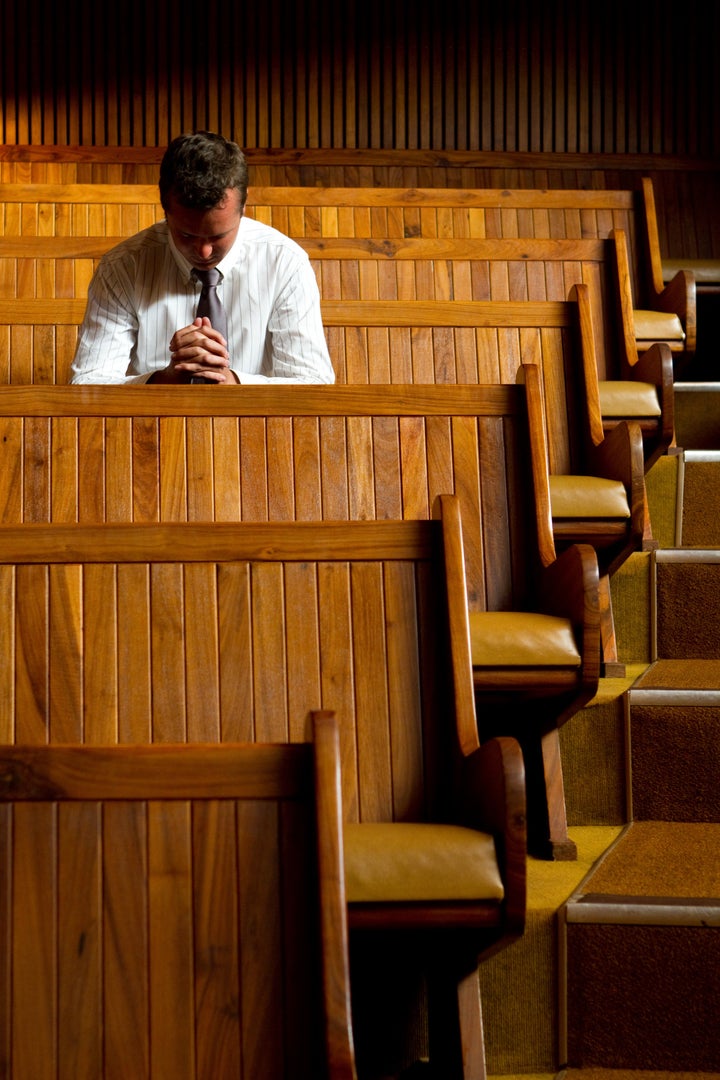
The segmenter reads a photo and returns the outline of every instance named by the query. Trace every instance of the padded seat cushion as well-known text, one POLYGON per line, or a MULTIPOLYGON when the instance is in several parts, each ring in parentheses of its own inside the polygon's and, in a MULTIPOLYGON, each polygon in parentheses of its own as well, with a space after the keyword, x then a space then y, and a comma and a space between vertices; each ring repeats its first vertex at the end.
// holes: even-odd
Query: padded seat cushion
POLYGON ((630 510, 624 485, 620 482, 599 477, 579 475, 552 475, 549 482, 552 517, 569 519, 580 518, 630 518, 630 510))
POLYGON ((696 284, 720 284, 720 260, 711 258, 703 259, 692 259, 679 258, 675 259, 662 259, 662 274, 664 283, 670 282, 680 270, 688 270, 694 274, 696 284))
POLYGON ((452 824, 394 823, 345 824, 344 843, 346 893, 348 902, 488 900, 501 901, 504 893, 492 835, 452 824))
POLYGON ((581 657, 577 647, 571 622, 564 618, 536 613, 514 612, 471 612, 469 616, 472 661, 473 667, 580 667, 581 657))
POLYGON ((646 382, 630 380, 607 380, 599 382, 599 392, 601 412, 604 417, 625 418, 656 417, 662 414, 655 385, 646 382))
POLYGON ((642 341, 684 341, 685 335, 681 321, 677 315, 670 313, 649 310, 635 309, 633 313, 635 338, 642 341))

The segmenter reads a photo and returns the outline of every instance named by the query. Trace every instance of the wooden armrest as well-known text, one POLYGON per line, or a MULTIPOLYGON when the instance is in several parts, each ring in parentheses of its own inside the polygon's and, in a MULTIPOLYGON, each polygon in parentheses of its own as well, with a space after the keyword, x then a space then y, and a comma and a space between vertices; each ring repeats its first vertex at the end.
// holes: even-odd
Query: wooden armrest
POLYGON ((689 271, 681 269, 657 296, 657 303, 660 311, 677 314, 681 321, 685 332, 685 352, 689 354, 696 352, 697 338, 696 311, 696 284, 694 275, 689 271))
POLYGON ((451 657, 455 703, 456 733, 461 754, 468 755, 477 749, 479 742, 472 675, 466 575, 460 502, 456 495, 438 495, 433 506, 433 517, 442 521, 443 547, 451 657))
POLYGON ((667 343, 657 342, 641 355, 632 370, 632 378, 656 385, 661 413, 661 429, 657 437, 657 442, 669 446, 674 435, 674 374, 672 353, 667 343))
POLYGON ((632 506, 633 484, 641 481, 644 474, 642 439, 641 429, 636 422, 623 420, 607 433, 601 443, 588 449, 588 474, 619 481, 625 486, 628 493, 628 501, 632 506))
POLYGON ((633 421, 621 421, 607 433, 602 443, 589 451, 589 470, 592 474, 622 482, 626 489, 631 518, 631 534, 637 544, 641 544, 645 520, 645 471, 642 433, 639 424, 633 421))
POLYGON ((619 344, 621 353, 620 371, 629 378, 638 360, 638 353, 634 322, 634 309, 627 243, 627 238, 623 229, 613 229, 608 236, 612 244, 614 277, 614 283, 616 295, 615 300, 618 312, 618 327, 621 340, 619 344))
POLYGON ((544 613, 565 617, 572 622, 583 660, 583 681, 596 682, 600 674, 601 640, 601 625, 599 595, 599 570, 596 550, 590 544, 574 544, 562 552, 553 563, 544 568, 538 578, 536 594, 539 605, 544 613))
POLYGON ((528 421, 528 434, 530 442, 530 464, 532 475, 535 517, 539 558, 543 565, 548 565, 556 559, 556 551, 553 530, 549 480, 550 469, 547 445, 546 424, 539 369, 538 365, 522 363, 518 369, 515 382, 525 387, 526 406, 528 421))
POLYGON ((495 836, 497 856, 505 886, 505 903, 509 928, 521 933, 524 925, 526 904, 526 856, 527 852, 525 774, 522 752, 518 743, 514 738, 503 736, 490 739, 465 759, 462 786, 462 812, 465 824, 469 827, 489 832, 495 836))

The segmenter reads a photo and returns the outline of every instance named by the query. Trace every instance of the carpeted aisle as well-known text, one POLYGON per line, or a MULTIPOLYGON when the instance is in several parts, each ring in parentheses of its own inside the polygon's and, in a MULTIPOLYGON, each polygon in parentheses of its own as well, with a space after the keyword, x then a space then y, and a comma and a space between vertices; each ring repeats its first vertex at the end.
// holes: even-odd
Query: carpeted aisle
MULTIPOLYGON (((559 1062, 568 1062, 562 1080, 649 1080, 719 1077, 720 1053, 720 790, 717 764, 720 759, 720 455, 706 455, 701 461, 684 454, 677 458, 679 488, 683 496, 682 512, 655 516, 665 544, 647 557, 651 582, 650 662, 627 691, 625 712, 629 826, 582 883, 562 912, 560 936, 566 953, 565 1045, 561 1045, 559 1062)), ((663 466, 663 484, 672 473, 669 462, 663 466)), ((625 588, 629 609, 633 589, 625 588)), ((632 585, 632 565, 624 585, 632 585)), ((662 485, 647 485, 656 495, 662 485)))

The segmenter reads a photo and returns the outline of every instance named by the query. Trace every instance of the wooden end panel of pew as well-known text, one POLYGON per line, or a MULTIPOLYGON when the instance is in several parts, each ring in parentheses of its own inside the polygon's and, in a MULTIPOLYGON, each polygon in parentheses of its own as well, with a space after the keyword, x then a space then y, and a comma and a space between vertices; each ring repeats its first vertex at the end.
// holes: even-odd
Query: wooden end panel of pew
POLYGON ((0 862, 7 903, 2 905, 3 940, 10 945, 12 962, 3 965, 0 992, 2 1058, 14 1075, 42 1076, 49 1061, 66 1074, 84 1072, 97 1077, 227 1075, 242 1077, 284 1073, 289 1061, 296 1077, 353 1080, 355 1073, 350 1007, 347 918, 343 875, 337 725, 332 716, 313 716, 314 745, 4 746, 1 752, 0 862))

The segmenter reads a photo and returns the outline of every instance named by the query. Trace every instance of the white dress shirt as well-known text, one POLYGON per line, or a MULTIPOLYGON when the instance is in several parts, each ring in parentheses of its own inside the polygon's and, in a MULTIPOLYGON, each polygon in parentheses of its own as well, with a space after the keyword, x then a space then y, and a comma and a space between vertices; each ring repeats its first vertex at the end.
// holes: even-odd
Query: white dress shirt
MULTIPOLYGON (((317 282, 307 255, 295 241, 267 225, 243 216, 234 245, 216 268, 224 275, 217 292, 227 312, 229 363, 241 383, 289 382, 332 383, 335 377, 325 341, 317 282)), ((102 258, 88 289, 88 302, 71 370, 70 383, 144 383, 155 372, 165 368, 170 361, 169 343, 175 331, 193 323, 201 287, 191 274, 192 267, 175 245, 164 220, 119 244, 102 258)))

